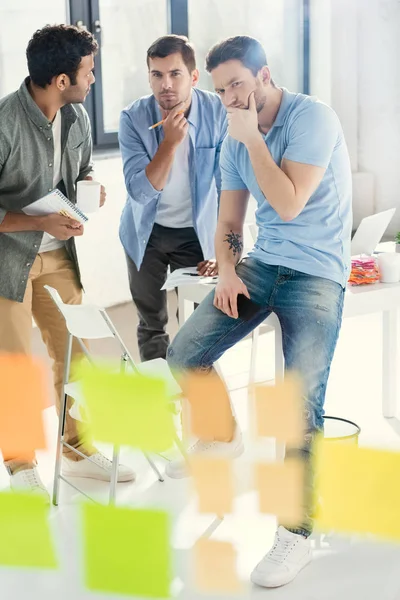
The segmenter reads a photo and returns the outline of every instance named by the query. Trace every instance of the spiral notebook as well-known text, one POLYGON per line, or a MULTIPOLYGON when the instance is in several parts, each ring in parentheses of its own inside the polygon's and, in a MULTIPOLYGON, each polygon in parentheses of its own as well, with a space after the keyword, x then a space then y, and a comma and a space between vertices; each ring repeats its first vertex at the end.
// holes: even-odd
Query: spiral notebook
POLYGON ((24 213, 31 216, 42 216, 54 213, 57 213, 75 220, 82 224, 86 223, 88 221, 88 217, 75 205, 58 189, 55 189, 45 196, 34 202, 23 209, 24 213))

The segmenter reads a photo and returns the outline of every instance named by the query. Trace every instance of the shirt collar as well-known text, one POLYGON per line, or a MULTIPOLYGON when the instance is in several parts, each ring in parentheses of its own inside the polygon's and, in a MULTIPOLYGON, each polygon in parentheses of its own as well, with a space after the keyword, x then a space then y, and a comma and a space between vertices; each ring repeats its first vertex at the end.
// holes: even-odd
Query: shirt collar
MULTIPOLYGON (((28 89, 28 85, 30 81, 30 77, 27 77, 22 83, 17 93, 20 101, 24 109, 31 120, 40 130, 47 128, 52 125, 40 109, 30 94, 28 89)), ((78 115, 75 109, 72 105, 68 104, 61 108, 61 112, 64 118, 71 122, 76 121, 78 115)))
MULTIPOLYGON (((281 88, 283 93, 282 94, 281 103, 275 120, 272 126, 270 131, 275 127, 281 127, 283 126, 287 111, 291 103, 292 99, 290 92, 285 88, 281 88)), ((268 135, 269 131, 268 133, 265 135, 268 135)))
POLYGON ((188 122, 196 128, 197 128, 198 124, 199 114, 199 102, 196 89, 192 87, 192 96, 190 110, 188 117, 188 122))

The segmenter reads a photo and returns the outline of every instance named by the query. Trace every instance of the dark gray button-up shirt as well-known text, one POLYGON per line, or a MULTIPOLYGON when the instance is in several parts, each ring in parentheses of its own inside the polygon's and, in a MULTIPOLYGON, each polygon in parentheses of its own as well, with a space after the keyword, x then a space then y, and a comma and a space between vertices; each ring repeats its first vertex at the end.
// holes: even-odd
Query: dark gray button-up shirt
MULTIPOLYGON (((8 211, 21 213, 23 208, 47 194, 53 187, 54 150, 52 130, 52 125, 41 111, 27 90, 28 78, 22 84, 18 91, 0 100, 0 224, 8 211)), ((63 106, 61 110, 62 126, 61 140, 62 154, 61 168, 64 192, 72 203, 76 203, 76 182, 84 178, 92 172, 92 144, 90 122, 87 113, 81 104, 63 106)), ((43 236, 43 232, 26 231, 13 233, 0 233, 0 296, 19 302, 23 301, 30 270, 35 259, 43 236)), ((79 280, 80 278, 74 239, 66 241, 66 249, 74 262, 79 280)))

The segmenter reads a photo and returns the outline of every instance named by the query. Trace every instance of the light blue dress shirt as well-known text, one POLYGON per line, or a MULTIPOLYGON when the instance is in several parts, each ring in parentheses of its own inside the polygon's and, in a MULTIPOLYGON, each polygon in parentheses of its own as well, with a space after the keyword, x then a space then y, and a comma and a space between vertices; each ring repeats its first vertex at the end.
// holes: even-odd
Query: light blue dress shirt
POLYGON ((284 89, 280 108, 272 128, 264 137, 275 163, 279 166, 283 158, 296 162, 312 165, 326 169, 323 179, 300 214, 290 222, 284 222, 268 202, 257 182, 246 146, 227 135, 223 145, 221 155, 222 190, 248 189, 257 201, 256 221, 259 228, 258 238, 251 256, 269 265, 278 265, 312 275, 329 279, 337 282, 344 287, 349 277, 352 218, 352 176, 349 156, 341 125, 335 112, 325 104, 312 97, 288 92, 284 89))
MULTIPOLYGON (((120 228, 120 239, 127 253, 139 269, 142 262, 145 251, 155 220, 158 203, 162 193, 153 187, 146 175, 145 168, 154 157, 164 136, 162 127, 149 130, 150 126, 162 119, 161 114, 155 97, 151 94, 136 101, 122 111, 120 122, 119 141, 122 155, 124 176, 128 197, 121 217, 120 228)), ((215 257, 214 242, 221 182, 219 163, 220 150, 227 130, 226 112, 220 99, 216 94, 193 88, 191 108, 188 118, 190 142, 189 165, 193 215, 193 222, 205 259, 215 257)))

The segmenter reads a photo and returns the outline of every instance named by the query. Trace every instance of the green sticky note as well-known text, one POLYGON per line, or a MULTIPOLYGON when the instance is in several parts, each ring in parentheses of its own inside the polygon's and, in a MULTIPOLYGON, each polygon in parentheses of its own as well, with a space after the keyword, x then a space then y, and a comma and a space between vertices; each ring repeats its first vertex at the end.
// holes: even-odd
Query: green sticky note
POLYGON ((49 507, 41 496, 4 492, 0 496, 0 564, 6 566, 44 568, 53 569, 57 568, 57 561, 48 522, 49 507))
POLYGON ((162 511, 142 510, 87 504, 83 506, 84 532, 84 556, 86 585, 90 590, 126 594, 142 597, 159 598, 169 598, 171 577, 170 542, 170 527, 168 514, 162 511))
POLYGON ((82 387, 84 400, 86 404, 92 436, 96 440, 107 443, 129 446, 150 452, 162 452, 171 448, 174 442, 174 431, 173 416, 168 407, 168 401, 165 381, 160 378, 151 377, 133 373, 114 373, 104 368, 95 368, 87 366, 81 369, 82 387))

